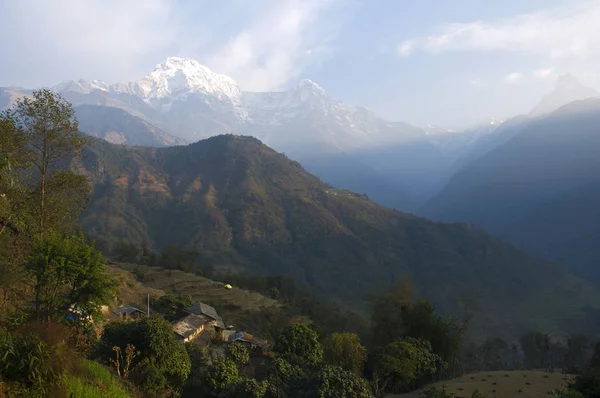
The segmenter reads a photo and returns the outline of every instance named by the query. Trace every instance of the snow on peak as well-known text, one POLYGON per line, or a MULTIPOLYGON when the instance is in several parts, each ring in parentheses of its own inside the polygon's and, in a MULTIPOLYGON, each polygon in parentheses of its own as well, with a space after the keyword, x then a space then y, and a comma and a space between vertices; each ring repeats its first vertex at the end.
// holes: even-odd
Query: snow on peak
POLYGON ((220 99, 236 100, 240 94, 240 90, 236 83, 229 77, 225 75, 215 73, 205 66, 192 59, 177 57, 168 57, 166 60, 156 66, 155 70, 145 77, 133 83, 133 90, 145 99, 160 99, 166 97, 175 97, 192 93, 202 93, 214 95, 220 99))
POLYGON ((104 82, 99 80, 95 80, 87 81, 83 79, 78 80, 80 81, 67 81, 57 85, 53 87, 53 90, 60 92, 64 92, 68 91, 87 94, 95 90, 108 91, 109 89, 108 85, 104 82))

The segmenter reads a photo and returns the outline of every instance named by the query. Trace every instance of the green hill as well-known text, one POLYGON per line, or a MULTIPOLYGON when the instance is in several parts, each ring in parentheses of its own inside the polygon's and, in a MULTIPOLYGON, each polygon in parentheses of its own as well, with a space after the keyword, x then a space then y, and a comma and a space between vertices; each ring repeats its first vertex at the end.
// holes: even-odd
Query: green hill
POLYGON ((86 152, 84 159, 76 166, 90 177, 94 186, 89 205, 80 221, 88 235, 110 244, 123 239, 157 249, 172 244, 199 249, 204 263, 222 271, 242 271, 260 274, 289 274, 322 293, 361 309, 367 294, 387 288, 400 278, 410 276, 421 295, 433 300, 443 312, 457 314, 461 310, 456 300, 465 295, 475 297, 479 308, 474 327, 481 333, 511 337, 526 328, 539 327, 548 330, 566 329, 583 317, 583 306, 600 307, 597 289, 571 276, 552 264, 535 258, 469 225, 437 223, 379 206, 364 196, 330 187, 305 171, 297 162, 293 162, 254 139, 229 135, 210 138, 188 146, 168 148, 129 148, 96 141, 86 152))

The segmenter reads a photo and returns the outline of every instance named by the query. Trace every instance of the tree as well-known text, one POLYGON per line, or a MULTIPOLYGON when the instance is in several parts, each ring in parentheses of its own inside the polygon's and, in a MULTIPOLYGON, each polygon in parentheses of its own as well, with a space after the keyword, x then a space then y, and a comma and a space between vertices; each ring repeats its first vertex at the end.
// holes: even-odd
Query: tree
POLYGON ((23 155, 26 144, 25 135, 17 127, 14 119, 10 111, 6 111, 0 114, 0 235, 8 230, 15 234, 20 232, 22 228, 23 217, 22 210, 24 199, 24 193, 23 186, 19 177, 19 169, 28 165, 23 155))
POLYGON ((544 367, 546 360, 546 345, 548 338, 548 336, 539 332, 532 332, 527 333, 521 337, 520 341, 521 347, 525 357, 526 366, 529 368, 533 368, 538 369, 544 367))
POLYGON ((232 342, 226 346, 226 352, 228 357, 241 367, 239 368, 242 369, 244 368, 242 367, 250 361, 250 354, 247 346, 240 342, 232 342))
POLYGON ((579 373, 580 368, 585 367, 586 357, 591 346, 590 341, 585 335, 574 335, 569 338, 567 342, 567 350, 565 354, 565 366, 568 373, 579 373))
POLYGON ((369 387, 366 381, 355 373, 350 371, 345 370, 339 367, 326 365, 322 368, 313 376, 307 382, 308 389, 299 394, 304 397, 341 398, 370 398, 372 395, 369 387))
POLYGON ((152 302, 152 308, 156 311, 165 316, 169 320, 174 320, 182 317, 186 314, 185 310, 194 302, 190 295, 183 295, 165 294, 152 302))
POLYGON ((327 338, 323 344, 324 358, 327 363, 331 365, 338 366, 345 370, 353 372, 358 375, 362 374, 363 369, 367 356, 366 348, 361 344, 359 336, 353 333, 334 333, 327 338))
POLYGON ((106 364, 110 364, 110 358, 114 357, 113 347, 117 346, 124 350, 128 344, 133 345, 140 354, 131 365, 131 380, 145 389, 152 387, 151 393, 156 394, 159 390, 163 392, 169 390, 179 392, 184 385, 191 371, 191 361, 184 345, 177 341, 173 333, 171 324, 161 316, 151 316, 131 322, 115 322, 107 324, 99 341, 91 356, 106 364), (152 383, 148 383, 148 375, 152 375, 152 383))
POLYGON ((389 291, 371 297, 370 301, 372 320, 371 326, 373 343, 374 347, 382 347, 403 337, 410 337, 419 338, 430 342, 434 353, 440 356, 444 362, 449 364, 454 363, 459 351, 465 328, 463 324, 459 324, 452 319, 446 320, 436 313, 435 308, 431 303, 425 300, 412 300, 412 286, 409 280, 400 282, 389 291))
POLYGON ((39 237, 43 237, 47 232, 59 230, 75 223, 78 215, 86 201, 90 188, 86 177, 69 172, 69 162, 80 154, 81 149, 87 141, 79 131, 72 106, 59 95, 44 89, 33 92, 31 97, 27 97, 17 100, 15 107, 9 112, 10 118, 19 132, 23 134, 26 144, 22 151, 24 159, 33 167, 31 197, 32 205, 31 210, 35 220, 39 237))
POLYGON ((232 361, 228 359, 219 359, 214 361, 212 365, 208 368, 203 377, 203 384, 208 394, 211 396, 217 397, 223 391, 229 390, 237 383, 241 381, 236 364, 232 361))
POLYGON ((48 321, 57 317, 64 318, 70 309, 76 321, 100 315, 100 306, 108 303, 113 293, 114 285, 106 272, 103 256, 94 248, 93 244, 88 244, 82 234, 64 237, 57 234, 53 234, 48 236, 37 245, 26 264, 27 271, 33 276, 34 282, 36 313, 37 318, 41 319, 43 314, 48 321))
POLYGON ((269 385, 267 381, 263 381, 259 382, 254 379, 242 379, 236 383, 231 385, 228 391, 224 394, 226 398, 262 398, 266 395, 269 385))
POLYGON ((209 363, 205 352, 202 346, 192 343, 186 343, 185 348, 190 359, 191 365, 191 371, 187 383, 194 387, 195 382, 199 380, 204 371, 209 365, 209 363))
POLYGON ((303 362, 309 365, 315 365, 321 362, 323 357, 323 351, 316 332, 306 325, 300 324, 294 324, 285 328, 276 338, 275 347, 276 352, 281 354, 289 358, 293 361, 303 362))
POLYGON ((373 376, 375 386, 379 393, 389 391, 394 392, 407 387, 412 383, 428 375, 434 374, 437 370, 445 366, 440 357, 432 352, 431 344, 427 341, 413 338, 406 338, 408 339, 395 341, 380 349, 377 355, 373 376))

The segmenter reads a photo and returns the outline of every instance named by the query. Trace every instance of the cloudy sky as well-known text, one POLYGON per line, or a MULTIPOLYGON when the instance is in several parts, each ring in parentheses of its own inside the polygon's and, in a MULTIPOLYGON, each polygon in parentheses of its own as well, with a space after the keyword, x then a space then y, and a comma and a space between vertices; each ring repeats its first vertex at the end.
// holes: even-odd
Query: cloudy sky
POLYGON ((245 90, 283 89, 306 77, 317 82, 334 98, 367 107, 385 118, 421 125, 432 124, 456 127, 494 116, 503 118, 529 111, 544 94, 552 89, 557 74, 570 72, 587 85, 600 89, 600 0, 293 0, 0 0, 0 86, 40 87, 78 78, 105 80, 110 83, 130 81, 145 75, 167 56, 174 55, 193 58, 218 72, 230 75, 245 90))

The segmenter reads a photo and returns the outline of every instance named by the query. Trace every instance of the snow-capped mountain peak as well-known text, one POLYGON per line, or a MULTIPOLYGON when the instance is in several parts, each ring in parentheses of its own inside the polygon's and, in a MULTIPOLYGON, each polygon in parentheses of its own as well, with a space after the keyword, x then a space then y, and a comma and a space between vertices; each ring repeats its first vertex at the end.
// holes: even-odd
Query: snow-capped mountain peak
POLYGON ((88 81, 81 79, 77 81, 68 81, 61 83, 51 88, 55 91, 61 92, 68 91, 87 94, 95 90, 108 91, 109 87, 105 82, 98 80, 94 80, 88 81))
POLYGON ((184 96, 193 93, 200 93, 209 94, 223 100, 236 100, 240 95, 240 89, 234 80, 227 76, 213 72, 207 67, 194 60, 180 57, 170 57, 155 66, 155 70, 145 77, 129 85, 129 87, 134 93, 147 100, 154 100, 163 98, 184 96))

